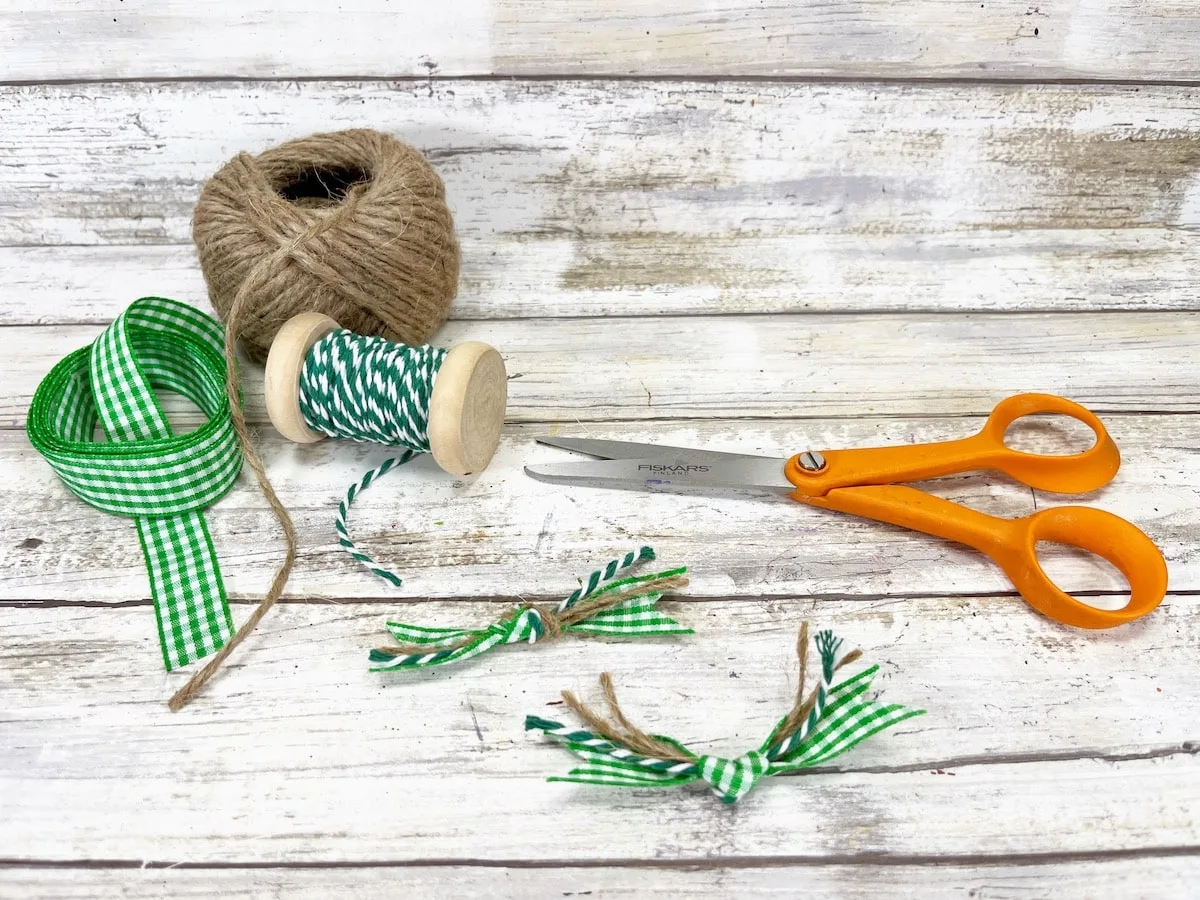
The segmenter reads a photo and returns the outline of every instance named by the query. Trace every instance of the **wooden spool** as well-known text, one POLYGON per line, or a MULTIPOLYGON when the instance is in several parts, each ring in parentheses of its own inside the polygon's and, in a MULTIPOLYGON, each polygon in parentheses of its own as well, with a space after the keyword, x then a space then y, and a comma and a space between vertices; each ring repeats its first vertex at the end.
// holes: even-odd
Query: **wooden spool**
MULTIPOLYGON (((452 347, 435 376, 430 406, 428 431, 432 455, 442 469, 456 475, 470 475, 485 469, 496 451, 503 425, 507 398, 507 376, 502 356, 488 344, 471 341, 452 347)), ((307 353, 318 340, 340 327, 334 320, 320 313, 304 312, 290 319, 276 335, 269 350, 265 378, 265 396, 268 415, 277 432, 297 443, 313 443, 326 437, 308 427, 299 408, 300 376, 307 353)))

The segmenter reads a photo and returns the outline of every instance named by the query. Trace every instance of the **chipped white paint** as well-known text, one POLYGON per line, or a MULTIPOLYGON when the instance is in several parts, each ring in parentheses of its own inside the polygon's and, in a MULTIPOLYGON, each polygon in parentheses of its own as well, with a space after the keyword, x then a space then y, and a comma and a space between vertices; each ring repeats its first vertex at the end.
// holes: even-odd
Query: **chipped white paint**
MULTIPOLYGON (((1063 394, 1100 412, 1194 411, 1200 403, 1200 360, 1193 351, 1200 336, 1200 319, 1190 313, 1082 313, 1074 314, 984 314, 810 315, 501 320, 450 322, 439 331, 436 342, 447 347, 466 340, 483 340, 502 351, 510 374, 508 421, 570 424, 582 420, 700 420, 716 417, 788 418, 986 414, 1007 394, 1034 391, 1063 394)), ((0 396, 0 416, 12 423, 23 415, 39 380, 55 361, 97 337, 99 326, 23 327, 22 354, 9 365, 5 395, 0 396)), ((247 416, 254 422, 266 422, 261 384, 255 379, 246 385, 247 416)))
POLYGON ((238 77, 248 76, 285 77, 387 74, 412 76, 443 72, 463 74, 491 71, 491 0, 455 0, 439 4, 385 0, 341 0, 335 5, 302 5, 224 0, 196 3, 185 0, 50 0, 32 5, 21 0, 0 0, 0 43, 5 51, 0 64, 0 78, 7 80, 96 79, 167 76, 238 77))
POLYGON ((36 6, 17 0, 0 1, 0 78, 21 80, 199 76, 296 77, 470 75, 753 75, 757 76, 1035 78, 1075 77, 1136 80, 1196 78, 1200 15, 1188 0, 997 0, 970 2, 923 0, 827 3, 812 0, 611 0, 582 4, 568 0, 451 0, 436 5, 399 0, 343 0, 334 7, 278 4, 260 0, 212 0, 200 4, 179 0, 42 0, 36 6))
POLYGON ((734 867, 720 864, 682 868, 619 866, 581 869, 425 866, 356 867, 252 870, 153 868, 130 871, 88 868, 47 869, 13 868, 4 871, 4 886, 18 897, 38 895, 71 900, 93 900, 98 896, 118 895, 133 900, 158 900, 162 897, 206 900, 216 894, 231 900, 284 896, 292 900, 326 900, 331 897, 423 895, 435 885, 452 896, 528 897, 585 897, 589 900, 611 900, 651 895, 709 900, 751 896, 794 900, 799 887, 810 900, 868 900, 901 894, 987 900, 1044 896, 1075 898, 1104 896, 1143 897, 1185 896, 1194 885, 1195 858, 1145 855, 1139 859, 977 867, 950 865, 785 865, 734 867))
POLYGON ((1027 854, 1045 851, 1049 834, 1056 853, 1095 853, 1193 844, 1200 790, 1194 717, 1179 713, 1200 708, 1200 689, 1189 667, 1166 663, 1192 654, 1200 635, 1200 606, 1183 596, 1121 633, 1075 634, 1002 600, 891 599, 874 601, 673 603, 669 608, 698 629, 696 636, 659 642, 564 640, 548 647, 510 647, 456 668, 385 676, 365 670, 366 649, 389 641, 382 624, 389 615, 429 624, 486 623, 504 606, 466 603, 324 603, 277 606, 231 668, 183 713, 170 714, 162 701, 187 675, 164 676, 156 661, 148 606, 104 612, 74 608, 0 611, 6 752, 0 756, 0 792, 6 799, 0 839, 9 857, 139 859, 177 862, 496 860, 526 859, 715 861, 743 857, 838 858, 932 854, 1027 854), (707 752, 735 754, 762 741, 795 692, 795 630, 803 618, 832 625, 883 667, 877 685, 886 700, 918 704, 929 712, 865 743, 818 774, 769 780, 731 810, 700 789, 629 791, 544 783, 571 765, 568 753, 523 730, 524 715, 568 716, 558 697, 563 688, 594 700, 598 673, 611 670, 626 709, 637 721, 707 752))
MULTIPOLYGON (((925 235, 715 235, 694 241, 676 233, 596 240, 586 270, 576 264, 575 237, 528 242, 515 233, 479 233, 468 242, 453 314, 457 319, 681 315, 720 311, 745 313, 1054 310, 1186 310, 1194 307, 1200 294, 1195 274, 1200 268, 1200 241, 1176 229, 1125 228, 1094 230, 955 231, 925 235)), ((110 322, 133 298, 154 293, 199 300, 206 292, 191 245, 161 245, 0 247, 6 297, 0 307, 0 324, 110 322)), ((1200 228, 1200 189, 1193 189, 1181 209, 1181 225, 1200 228)))
MULTIPOLYGON (((553 289, 644 298, 703 287, 699 301, 749 294, 746 305, 758 311, 763 292, 776 300, 798 281, 805 296, 844 289, 871 272, 855 260, 865 254, 915 258, 902 274, 983 254, 976 268, 985 283, 987 261, 1000 258, 1000 280, 1012 282, 1023 264, 1051 297, 1064 295, 1059 273, 1037 269, 1077 253, 1074 241, 1115 236, 1114 250, 1138 254, 1135 229, 1151 250, 1167 241, 1189 180, 1200 172, 1200 111, 1191 88, 927 85, 881 90, 876 84, 470 81, 424 86, 408 82, 196 83, 42 86, 0 89, 0 120, 11 135, 0 171, 0 245, 188 243, 192 208, 203 181, 236 151, 261 149, 311 131, 370 125, 402 136, 425 151, 444 179, 466 254, 545 294, 553 289), (800 261, 812 251, 837 258, 833 283, 808 280, 800 261)), ((501 279, 464 283, 464 295, 501 279)), ((1111 273, 1121 278, 1128 261, 1120 257, 1111 273)), ((1091 262, 1107 265, 1108 253, 1097 249, 1091 262)))
MULTIPOLYGON (((451 480, 427 458, 396 472, 362 495, 351 516, 352 533, 369 552, 401 571, 406 586, 398 592, 370 575, 335 545, 332 514, 343 490, 384 457, 382 448, 329 442, 302 449, 271 436, 261 441, 273 481, 300 531, 300 561, 288 589, 291 597, 373 598, 531 596, 552 597, 587 568, 648 542, 668 561, 691 562, 695 569, 687 597, 713 599, 748 595, 774 598, 902 595, 1009 592, 1012 585, 977 552, 906 531, 782 501, 663 495, 562 488, 526 478, 523 464, 569 459, 571 455, 532 443, 544 426, 509 426, 492 466, 470 482, 451 480)), ((0 432, 0 491, 23 496, 21 517, 0 522, 0 592, 24 600, 84 600, 114 603, 148 594, 134 527, 75 502, 19 434, 0 432), (72 515, 55 522, 65 504, 72 515)), ((992 475, 946 479, 931 485, 938 493, 997 516, 1020 516, 1047 505, 1075 502, 1102 507, 1137 523, 1159 543, 1168 561, 1174 591, 1200 590, 1200 561, 1193 536, 1200 530, 1200 452, 1184 449, 1200 427, 1195 416, 1122 416, 1107 417, 1125 460, 1113 484, 1085 498, 1039 493, 992 475)), ((938 440, 968 433, 980 420, 877 417, 770 421, 712 419, 690 423, 564 425, 556 432, 786 455, 808 446, 829 448, 938 440)), ((283 547, 276 523, 248 475, 207 515, 231 595, 252 598, 268 583, 283 547)), ((1123 580, 1096 561, 1046 549, 1043 556, 1057 581, 1073 591, 1125 592, 1123 580)))
POLYGON ((1188 181, 1187 187, 1183 194, 1183 198, 1180 208, 1178 224, 1184 228, 1200 230, 1200 175, 1194 175, 1188 181))

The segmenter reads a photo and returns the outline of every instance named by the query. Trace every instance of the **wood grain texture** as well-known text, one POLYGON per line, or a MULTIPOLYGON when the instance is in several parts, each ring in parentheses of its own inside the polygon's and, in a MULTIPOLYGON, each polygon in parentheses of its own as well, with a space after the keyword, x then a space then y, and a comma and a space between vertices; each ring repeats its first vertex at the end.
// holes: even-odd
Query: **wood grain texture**
MULTIPOLYGON (((463 263, 453 315, 461 319, 680 315, 742 312, 752 314, 808 312, 1191 310, 1200 306, 1195 273, 1200 270, 1200 239, 1183 229, 1130 229, 955 232, 943 235, 788 235, 776 237, 737 236, 691 243, 675 235, 651 234, 639 239, 616 239, 597 261, 609 285, 563 284, 569 261, 557 241, 530 242, 502 234, 477 234, 463 263)), ((202 298, 206 290, 191 244, 0 247, 0 284, 5 294, 0 325, 107 323, 139 295, 202 298)))
MULTIPOLYGON (((810 292, 856 281, 854 256, 872 250, 953 268, 975 255, 998 254, 995 275, 1052 283, 1057 232, 1099 231, 1130 230, 1105 252, 1092 252, 1087 259, 1122 284, 1129 257, 1171 246, 1194 255, 1200 222, 1200 110, 1192 89, 1175 87, 913 86, 659 82, 487 81, 421 85, 408 82, 105 84, 0 88, 0 116, 9 139, 0 173, 0 245, 186 243, 192 207, 204 179, 239 150, 259 151, 291 136, 365 124, 396 133, 423 149, 444 178, 466 259, 529 280, 528 264, 543 268, 540 284, 584 296, 625 292, 630 303, 657 292, 682 291, 723 311, 726 291, 752 305, 800 281, 810 292), (1044 232, 1026 277, 1005 256, 1023 231, 1044 232), (811 248, 817 260, 835 253, 840 263, 797 279, 798 262, 811 248)), ((467 280, 461 292, 469 296, 486 286, 467 280)), ((968 299, 981 289, 963 281, 968 299)), ((1173 263, 1150 262, 1170 273, 1173 263)))
MULTIPOLYGON (((906 313, 893 316, 843 315, 684 317, 629 319, 450 322, 436 336, 440 346, 481 339, 504 355, 510 379, 507 421, 557 423, 662 419, 838 417, 987 414, 1007 394, 1032 391, 1062 394, 1098 412, 1190 412, 1200 404, 1200 361, 1194 352, 1200 321, 1194 314, 1090 313, 1055 315, 946 315, 906 313)), ((2 427, 20 427, 37 383, 60 358, 95 339, 97 326, 33 326, 11 330, 22 351, 9 367, 6 395, 0 398, 2 427)), ((252 422, 266 423, 261 377, 256 367, 245 383, 247 415, 252 422)))
MULTIPOLYGON (((739 596, 845 598, 871 603, 885 596, 998 594, 1013 590, 1004 575, 977 552, 901 529, 779 501, 574 489, 535 482, 521 471, 525 463, 571 459, 571 455, 532 443, 541 426, 509 426, 493 464, 473 481, 452 480, 426 457, 391 475, 360 497, 350 516, 351 531, 362 547, 405 577, 404 589, 396 591, 355 563, 336 544, 332 518, 346 488, 386 457, 383 448, 330 441, 302 448, 265 433, 260 444, 272 478, 300 533, 300 560, 288 588, 288 598, 355 598, 387 605, 403 598, 529 596, 555 600, 570 592, 577 577, 639 545, 651 544, 668 565, 683 563, 693 567, 686 598, 715 601, 739 596)), ((10 497, 9 516, 0 517, 0 601, 102 604, 145 602, 148 595, 144 566, 132 523, 107 516, 72 497, 20 433, 0 432, 0 494, 10 497)), ((1200 529, 1200 456, 1195 439, 1200 423, 1191 416, 1110 416, 1107 423, 1125 458, 1119 475, 1105 490, 1078 498, 1035 492, 996 475, 961 477, 928 483, 935 492, 998 516, 1021 516, 1052 504, 1078 502, 1107 509, 1138 524, 1157 542, 1167 558, 1172 591, 1200 591, 1200 561, 1194 537, 1200 529)), ((907 419, 722 420, 558 428, 559 432, 784 455, 798 451, 805 436, 828 448, 935 440, 974 431, 980 419, 914 417, 907 419)), ((253 599, 265 589, 284 550, 277 523, 247 474, 235 489, 207 513, 228 589, 234 597, 253 599)), ((1041 557, 1064 588, 1091 593, 1124 594, 1124 580, 1094 558, 1046 547, 1041 557)), ((1011 595, 1001 603, 1023 604, 1011 595)))
MULTIPOLYGON (((563 641, 545 648, 510 648, 455 668, 389 676, 366 672, 365 650, 385 639, 381 609, 342 602, 279 606, 203 699, 176 715, 163 702, 186 674, 164 675, 156 661, 149 608, 0 610, 5 716, 0 781, 6 812, 0 834, 8 858, 146 860, 169 862, 441 861, 542 859, 598 862, 667 859, 683 862, 766 857, 869 861, 873 856, 966 855, 994 858, 1044 851, 1051 833, 1055 852, 1092 854, 1200 844, 1196 717, 1200 696, 1189 667, 1168 664, 1200 640, 1200 606, 1189 596, 1116 633, 1071 633, 1010 603, 947 606, 944 600, 882 600, 874 604, 736 601, 684 610, 697 635, 663 642, 563 641), (557 692, 567 687, 593 699, 597 673, 612 670, 629 714, 706 752, 738 753, 762 740, 795 690, 794 633, 802 618, 830 624, 883 667, 877 685, 887 700, 918 705, 930 711, 866 743, 817 773, 769 781, 732 809, 700 790, 628 791, 544 783, 544 777, 570 768, 570 755, 521 729, 525 713, 565 716, 557 692)), ((487 622, 498 605, 419 603, 390 611, 425 623, 487 622)))
POLYGON ((565 0, 457 0, 437 6, 379 0, 345 0, 327 12, 266 2, 222 0, 197 5, 179 0, 51 0, 32 8, 15 0, 0 3, 1 78, 26 80, 220 76, 267 77, 486 75, 618 75, 789 76, 855 78, 1014 78, 1195 79, 1200 77, 1194 49, 1200 38, 1200 16, 1187 0, 1048 0, 1032 6, 1022 0, 821 3, 816 0, 724 0, 702 4, 673 0, 611 0, 583 5, 565 0))
POLYGON ((18 899, 36 896, 52 900, 92 900, 99 897, 146 898, 207 898, 217 894, 232 900, 287 897, 299 900, 417 894, 435 891, 453 896, 516 898, 671 898, 686 897, 704 900, 732 897, 795 898, 800 885, 806 898, 825 900, 860 900, 901 895, 971 899, 1049 897, 1071 900, 1107 895, 1141 899, 1183 896, 1192 887, 1200 856, 1147 856, 1136 859, 1105 859, 1020 865, 789 865, 730 867, 718 863, 705 867, 669 868, 604 867, 563 869, 550 865, 531 868, 430 866, 341 867, 324 869, 142 869, 80 868, 51 869, 14 866, 0 870, 0 897, 18 899))
MULTIPOLYGON (((281 3, 159 0, 0 0, 0 337, 8 348, 0 410, 0 897, 286 895, 698 896, 1186 896, 1200 872, 1200 692, 1193 674, 1200 637, 1200 360, 1200 103, 1200 11, 1182 0, 752 2, 463 0, 434 7, 389 0, 342 0, 337 15, 281 3), (385 455, 381 447, 330 442, 300 449, 259 428, 270 470, 300 529, 301 558, 288 595, 193 706, 173 716, 164 702, 187 674, 162 672, 145 574, 132 527, 72 499, 19 430, 35 384, 140 294, 204 298, 189 240, 191 207, 205 178, 230 156, 310 132, 369 124, 417 144, 444 176, 464 248, 460 300, 438 344, 485 339, 507 356, 511 418, 496 462, 475 480, 451 480, 425 458, 366 492, 350 519, 356 538, 407 577, 397 591, 372 578, 334 545, 331 513, 344 488, 385 455), (973 431, 998 398, 1024 389, 1065 393, 1102 413, 1124 455, 1113 485, 1081 498, 1048 496, 988 475, 946 479, 929 488, 1002 517, 1066 501, 1100 506, 1138 523, 1165 549, 1172 591, 1152 616, 1107 633, 1078 633, 1031 613, 982 555, 904 531, 777 501, 572 490, 528 480, 521 464, 570 456, 531 443, 545 431, 769 453, 935 440, 973 431), (732 755, 760 742, 795 690, 794 635, 801 619, 832 626, 879 664, 882 696, 929 710, 812 774, 769 781, 732 809, 700 790, 624 791, 546 784, 571 758, 520 727, 526 712, 567 718, 558 690, 595 697, 598 672, 610 670, 633 719, 710 752, 732 755), (386 641, 385 618, 437 625, 490 623, 517 598, 555 599, 592 565, 644 542, 692 572, 667 609, 698 633, 667 642, 565 641, 544 648, 506 648, 462 667, 387 677, 366 672, 365 650, 386 641)), ((244 480, 208 514, 239 623, 267 583, 283 547, 261 496, 244 480)), ((1042 554, 1053 578, 1101 606, 1117 603, 1123 584, 1109 568, 1060 548, 1042 554)), ((1061 435, 1043 426, 1022 431, 1022 446, 1063 450, 1061 435)), ((263 423, 258 369, 247 378, 250 418, 263 423)), ((197 421, 176 403, 173 422, 197 421)))

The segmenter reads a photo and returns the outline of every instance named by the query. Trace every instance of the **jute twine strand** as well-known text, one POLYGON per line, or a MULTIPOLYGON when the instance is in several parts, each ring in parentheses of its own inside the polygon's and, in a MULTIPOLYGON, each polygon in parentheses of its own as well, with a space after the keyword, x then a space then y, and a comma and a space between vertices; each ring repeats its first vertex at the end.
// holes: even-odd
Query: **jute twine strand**
MULTIPOLYGON (((813 690, 805 699, 804 692, 808 658, 809 638, 808 622, 804 622, 801 627, 797 642, 797 652, 799 663, 798 685, 794 705, 785 719, 776 729, 775 734, 786 735, 796 731, 808 717, 817 702, 819 688, 813 690)), ((833 668, 834 672, 862 657, 861 649, 854 649, 835 663, 833 668)))
MULTIPOLYGON (((604 672, 599 678, 608 713, 607 717, 600 715, 582 702, 570 691, 562 691, 563 701, 595 734, 644 756, 680 763, 695 762, 696 757, 682 750, 676 745, 648 734, 629 721, 618 702, 610 673, 604 672)), ((808 652, 808 622, 801 625, 797 646, 800 673, 794 706, 786 718, 775 730, 775 734, 788 734, 796 730, 807 717, 817 702, 818 689, 814 689, 806 698, 804 694, 808 652)), ((857 649, 843 656, 834 666, 834 672, 859 659, 863 654, 857 649)))
POLYGON ((256 157, 241 153, 206 183, 193 216, 193 234, 213 305, 226 325, 226 386, 235 430, 244 457, 282 529, 286 545, 285 555, 264 598, 230 640, 169 700, 168 707, 176 712, 192 700, 280 598, 295 564, 297 544, 294 524, 271 484, 244 417, 236 352, 240 341, 251 358, 262 362, 278 329, 296 313, 312 310, 328 314, 349 330, 413 344, 422 343, 444 320, 457 287, 459 249, 440 179, 417 149, 378 132, 364 129, 315 135, 283 144, 256 157), (287 191, 308 177, 323 189, 288 197, 287 191))
POLYGON ((226 389, 230 404, 232 421, 247 465, 251 468, 261 489, 282 529, 286 544, 285 556, 265 596, 248 619, 238 629, 231 639, 170 699, 168 706, 171 711, 178 711, 195 697, 233 651, 256 627, 282 594, 295 563, 297 544, 295 528, 288 512, 279 499, 266 473, 264 463, 254 446, 241 403, 236 350, 244 307, 250 294, 246 284, 230 306, 226 327, 225 361, 226 365, 226 389))

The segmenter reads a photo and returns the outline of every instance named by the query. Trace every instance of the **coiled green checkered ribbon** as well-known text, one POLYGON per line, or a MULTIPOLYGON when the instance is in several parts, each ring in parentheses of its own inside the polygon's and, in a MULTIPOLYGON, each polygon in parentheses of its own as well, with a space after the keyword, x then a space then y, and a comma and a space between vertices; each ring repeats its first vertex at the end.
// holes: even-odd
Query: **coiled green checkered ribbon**
POLYGON ((338 328, 315 343, 308 353, 300 375, 299 404, 303 418, 311 429, 331 437, 407 448, 402 454, 386 459, 350 486, 340 505, 334 522, 339 545, 371 572, 395 586, 403 584, 399 574, 379 564, 357 546, 348 531, 348 513, 358 496, 387 472, 430 450, 428 431, 429 404, 436 375, 448 351, 428 346, 408 346, 338 328))
POLYGON ((552 613, 528 605, 518 606, 510 616, 483 629, 435 628, 388 622, 386 627, 404 647, 371 650, 370 671, 422 668, 464 661, 480 655, 498 646, 517 643, 534 644, 551 633, 572 633, 626 637, 662 636, 694 632, 654 608, 663 592, 653 586, 683 575, 687 568, 681 567, 643 576, 616 577, 639 563, 656 559, 651 547, 643 547, 610 562, 604 567, 591 573, 578 589, 558 603, 552 613), (595 612, 572 621, 571 610, 586 610, 585 602, 597 608, 595 612), (621 599, 611 605, 605 605, 605 599, 619 594, 621 599), (551 615, 557 620, 552 632, 546 618, 551 615))
MULTIPOLYGON (((829 761, 878 732, 924 712, 894 704, 884 705, 864 698, 879 667, 871 667, 835 685, 832 678, 842 663, 858 657, 841 651, 843 642, 824 630, 814 639, 821 658, 821 681, 808 702, 811 711, 797 721, 793 715, 784 716, 761 746, 735 759, 696 754, 677 741, 658 735, 637 735, 674 758, 664 759, 626 747, 617 728, 605 726, 605 735, 534 716, 526 717, 525 730, 540 730, 587 763, 563 776, 550 777, 549 781, 632 787, 671 787, 703 780, 726 805, 737 802, 765 777, 795 772, 829 761)), ((610 682, 604 682, 609 696, 611 718, 619 723, 626 721, 616 705, 610 682)), ((564 693, 564 700, 579 708, 573 697, 564 693)))
POLYGON ((220 325, 210 316, 177 301, 149 296, 136 301, 91 344, 60 361, 38 386, 29 411, 26 430, 33 446, 45 457, 70 490, 90 504, 106 512, 135 519, 147 566, 165 665, 171 671, 222 648, 232 632, 230 612, 213 545, 201 511, 224 495, 237 479, 242 461, 225 391, 224 341, 220 325), (175 435, 153 392, 156 387, 184 395, 205 413, 207 421, 193 433, 175 435), (108 441, 94 439, 97 423, 103 428, 108 441))

